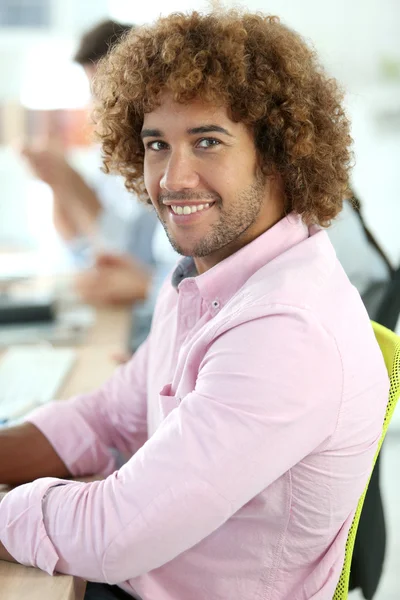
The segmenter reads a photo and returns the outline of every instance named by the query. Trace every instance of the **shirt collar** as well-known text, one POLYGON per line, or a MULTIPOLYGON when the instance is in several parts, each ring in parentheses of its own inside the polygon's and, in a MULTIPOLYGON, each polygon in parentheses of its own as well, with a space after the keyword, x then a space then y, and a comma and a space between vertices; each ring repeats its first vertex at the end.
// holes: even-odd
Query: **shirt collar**
POLYGON ((310 233, 300 216, 292 212, 254 240, 201 275, 198 275, 192 257, 184 257, 178 264, 172 276, 172 283, 179 291, 185 289, 186 286, 192 287, 194 281, 202 298, 212 310, 218 310, 242 287, 247 280, 263 266, 292 247, 309 237, 310 233))
POLYGON ((175 269, 172 275, 172 279, 171 279, 173 287, 178 288, 179 284, 185 279, 189 277, 197 277, 197 272, 195 264, 193 258, 189 257, 185 257, 180 260, 175 269))

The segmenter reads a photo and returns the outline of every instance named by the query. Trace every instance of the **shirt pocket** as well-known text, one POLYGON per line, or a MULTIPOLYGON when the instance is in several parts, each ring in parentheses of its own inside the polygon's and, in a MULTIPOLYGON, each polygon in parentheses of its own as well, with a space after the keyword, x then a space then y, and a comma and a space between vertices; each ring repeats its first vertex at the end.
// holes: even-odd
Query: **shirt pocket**
POLYGON ((159 403, 160 417, 163 421, 173 410, 179 406, 180 400, 177 396, 171 394, 171 384, 166 384, 163 388, 159 394, 159 403))

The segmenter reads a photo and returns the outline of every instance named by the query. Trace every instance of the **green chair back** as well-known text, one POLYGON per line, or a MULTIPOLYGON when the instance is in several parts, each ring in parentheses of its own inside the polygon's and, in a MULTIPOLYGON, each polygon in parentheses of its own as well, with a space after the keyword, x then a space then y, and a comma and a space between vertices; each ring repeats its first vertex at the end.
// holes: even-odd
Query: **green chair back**
MULTIPOLYGON (((375 335, 382 352, 390 380, 390 386, 389 397, 381 436, 374 459, 373 466, 374 467, 398 400, 400 395, 400 337, 390 330, 377 323, 372 322, 375 335)), ((351 565, 355 539, 362 509, 369 483, 369 481, 359 501, 347 538, 344 563, 339 581, 337 585, 333 600, 347 600, 351 565)))

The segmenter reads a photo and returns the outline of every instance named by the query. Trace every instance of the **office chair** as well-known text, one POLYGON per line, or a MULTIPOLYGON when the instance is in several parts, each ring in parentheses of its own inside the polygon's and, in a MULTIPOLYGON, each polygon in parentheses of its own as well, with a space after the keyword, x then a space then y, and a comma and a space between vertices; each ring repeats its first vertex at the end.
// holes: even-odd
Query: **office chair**
POLYGON ((400 267, 398 267, 396 271, 394 271, 391 279, 387 285, 380 304, 375 317, 369 317, 379 323, 392 330, 395 330, 400 314, 400 267))
MULTIPOLYGON (((390 384, 389 397, 381 437, 379 441, 374 460, 374 466, 378 456, 390 422, 400 395, 400 337, 393 332, 378 323, 372 322, 375 335, 382 352, 387 370, 390 378, 390 384)), ((348 593, 351 563, 355 539, 362 509, 369 482, 368 483, 359 501, 348 535, 346 545, 344 562, 339 581, 337 585, 333 600, 347 600, 348 593)))

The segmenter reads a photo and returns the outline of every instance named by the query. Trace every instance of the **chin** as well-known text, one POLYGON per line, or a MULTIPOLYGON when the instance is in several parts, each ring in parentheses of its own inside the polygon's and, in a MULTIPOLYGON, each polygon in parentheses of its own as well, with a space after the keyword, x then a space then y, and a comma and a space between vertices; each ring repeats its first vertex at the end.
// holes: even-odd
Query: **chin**
POLYGON ((193 252, 195 252, 196 246, 197 244, 193 243, 189 243, 184 240, 180 240, 175 237, 168 232, 167 236, 172 246, 176 252, 183 256, 194 256, 193 252))
POLYGON ((183 256, 191 256, 190 249, 191 248, 187 248, 184 244, 180 244, 176 239, 169 235, 169 232, 167 236, 168 238, 170 243, 174 250, 179 254, 183 256))

